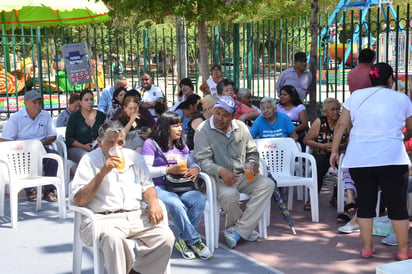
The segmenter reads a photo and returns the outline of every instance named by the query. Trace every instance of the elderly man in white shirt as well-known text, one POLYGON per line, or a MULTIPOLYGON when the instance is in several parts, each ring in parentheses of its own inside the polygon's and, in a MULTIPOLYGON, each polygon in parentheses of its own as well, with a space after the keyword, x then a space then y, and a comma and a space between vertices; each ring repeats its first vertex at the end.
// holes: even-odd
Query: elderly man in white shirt
MULTIPOLYGON (((125 141, 123 125, 113 121, 106 121, 99 130, 98 144, 99 148, 85 155, 80 162, 72 184, 71 200, 79 206, 84 206, 92 210, 96 215, 100 233, 99 237, 108 274, 131 273, 165 273, 173 247, 174 239, 172 231, 162 221, 164 217, 149 172, 142 157, 133 150, 123 148, 125 141), (134 253, 124 239, 136 239, 136 247, 138 254, 138 259, 134 262, 134 253), (123 157, 110 155, 109 150, 113 147, 117 147, 123 152, 123 157)), ((81 227, 80 236, 87 245, 92 245, 92 235, 89 219, 84 219, 81 227)))

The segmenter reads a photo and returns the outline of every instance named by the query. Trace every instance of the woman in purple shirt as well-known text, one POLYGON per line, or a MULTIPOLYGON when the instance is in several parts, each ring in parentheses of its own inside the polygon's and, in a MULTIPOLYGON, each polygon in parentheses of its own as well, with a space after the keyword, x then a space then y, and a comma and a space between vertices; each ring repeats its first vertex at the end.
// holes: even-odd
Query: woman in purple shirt
POLYGON ((169 215, 177 229, 177 240, 175 246, 185 259, 193 259, 197 256, 202 259, 210 259, 212 255, 207 246, 203 243, 197 230, 204 211, 206 197, 199 191, 193 190, 182 193, 169 192, 166 188, 166 182, 164 178, 166 174, 183 175, 194 180, 198 177, 200 169, 189 154, 189 149, 183 141, 182 117, 178 114, 173 112, 164 112, 158 119, 149 138, 145 142, 142 148, 141 153, 150 171, 158 196, 165 204, 169 215), (177 165, 180 156, 185 156, 188 160, 186 169, 182 169, 181 165, 177 165))

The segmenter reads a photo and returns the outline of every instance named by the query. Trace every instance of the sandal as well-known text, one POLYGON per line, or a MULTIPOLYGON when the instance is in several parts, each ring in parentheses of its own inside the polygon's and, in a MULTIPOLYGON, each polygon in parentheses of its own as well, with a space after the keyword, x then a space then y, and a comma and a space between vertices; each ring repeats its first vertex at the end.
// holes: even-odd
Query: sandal
POLYGON ((57 202, 58 198, 57 200, 57 196, 53 191, 49 191, 51 192, 45 193, 44 199, 49 202, 57 202))
POLYGON ((311 204, 309 200, 304 206, 304 210, 307 211, 311 211, 311 204))
POLYGON ((27 198, 30 202, 34 202, 37 201, 37 191, 35 190, 30 191, 26 192, 26 196, 27 198))
POLYGON ((337 222, 340 223, 346 223, 350 221, 351 220, 350 217, 344 214, 338 214, 337 218, 337 222))
POLYGON ((398 252, 397 255, 397 259, 401 261, 401 260, 405 260, 410 259, 412 258, 412 248, 411 250, 410 248, 408 253, 404 252, 398 252))
MULTIPOLYGON (((376 250, 374 247, 372 250, 362 249, 361 252, 361 256, 365 258, 371 258, 376 251, 376 250)), ((398 254, 398 259, 399 257, 399 252, 398 254)))
POLYGON ((351 214, 355 214, 357 209, 357 204, 355 203, 350 203, 346 205, 345 205, 344 209, 346 213, 351 214))

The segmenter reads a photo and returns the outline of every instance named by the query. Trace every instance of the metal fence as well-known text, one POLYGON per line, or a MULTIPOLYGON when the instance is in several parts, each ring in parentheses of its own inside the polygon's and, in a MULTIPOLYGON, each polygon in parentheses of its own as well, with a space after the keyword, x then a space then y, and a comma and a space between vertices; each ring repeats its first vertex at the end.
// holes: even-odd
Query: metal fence
MULTIPOLYGON (((118 73, 124 74, 129 80, 129 88, 139 85, 140 74, 144 71, 149 71, 153 74, 155 83, 165 92, 168 101, 173 102, 177 91, 178 78, 177 67, 181 57, 177 48, 182 42, 186 44, 187 73, 195 83, 196 92, 204 79, 200 79, 198 70, 199 46, 196 29, 190 26, 186 30, 186 41, 177 40, 175 25, 157 25, 156 27, 118 30, 100 25, 96 26, 40 28, 2 30, 0 35, 0 118, 5 119, 23 106, 23 93, 34 86, 42 92, 44 100, 44 108, 51 111, 55 115, 66 108, 69 94, 80 90, 86 87, 94 89, 98 93, 103 88, 111 85, 114 77, 118 73), (90 51, 90 57, 96 81, 88 86, 71 86, 65 72, 60 46, 66 43, 86 42, 90 51)), ((345 12, 340 20, 328 21, 329 15, 319 15, 319 21, 317 91, 317 103, 328 97, 335 97, 342 101, 350 94, 346 83, 348 71, 357 65, 357 55, 361 48, 368 47, 376 49, 378 62, 387 62, 393 66, 396 73, 396 89, 405 92, 411 88, 412 54, 412 24, 409 4, 402 18, 398 9, 396 18, 389 16, 383 17, 381 9, 370 9, 367 14, 354 10, 345 12), (362 23, 358 18, 367 18, 362 23)), ((311 45, 309 17, 290 18, 292 19, 211 26, 207 29, 209 64, 221 64, 224 76, 234 79, 238 87, 249 87, 255 97, 275 96, 276 81, 280 73, 293 65, 293 54, 298 51, 310 52, 311 45)))

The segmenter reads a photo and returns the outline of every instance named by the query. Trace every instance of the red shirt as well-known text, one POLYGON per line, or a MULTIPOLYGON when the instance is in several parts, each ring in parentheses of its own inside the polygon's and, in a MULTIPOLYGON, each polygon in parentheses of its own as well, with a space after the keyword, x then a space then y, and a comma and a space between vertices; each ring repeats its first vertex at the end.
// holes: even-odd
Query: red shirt
POLYGON ((348 80, 349 89, 351 94, 356 90, 371 87, 370 77, 369 76, 370 68, 371 68, 369 64, 361 63, 357 66, 357 67, 353 69, 348 73, 348 77, 347 82, 348 80))

